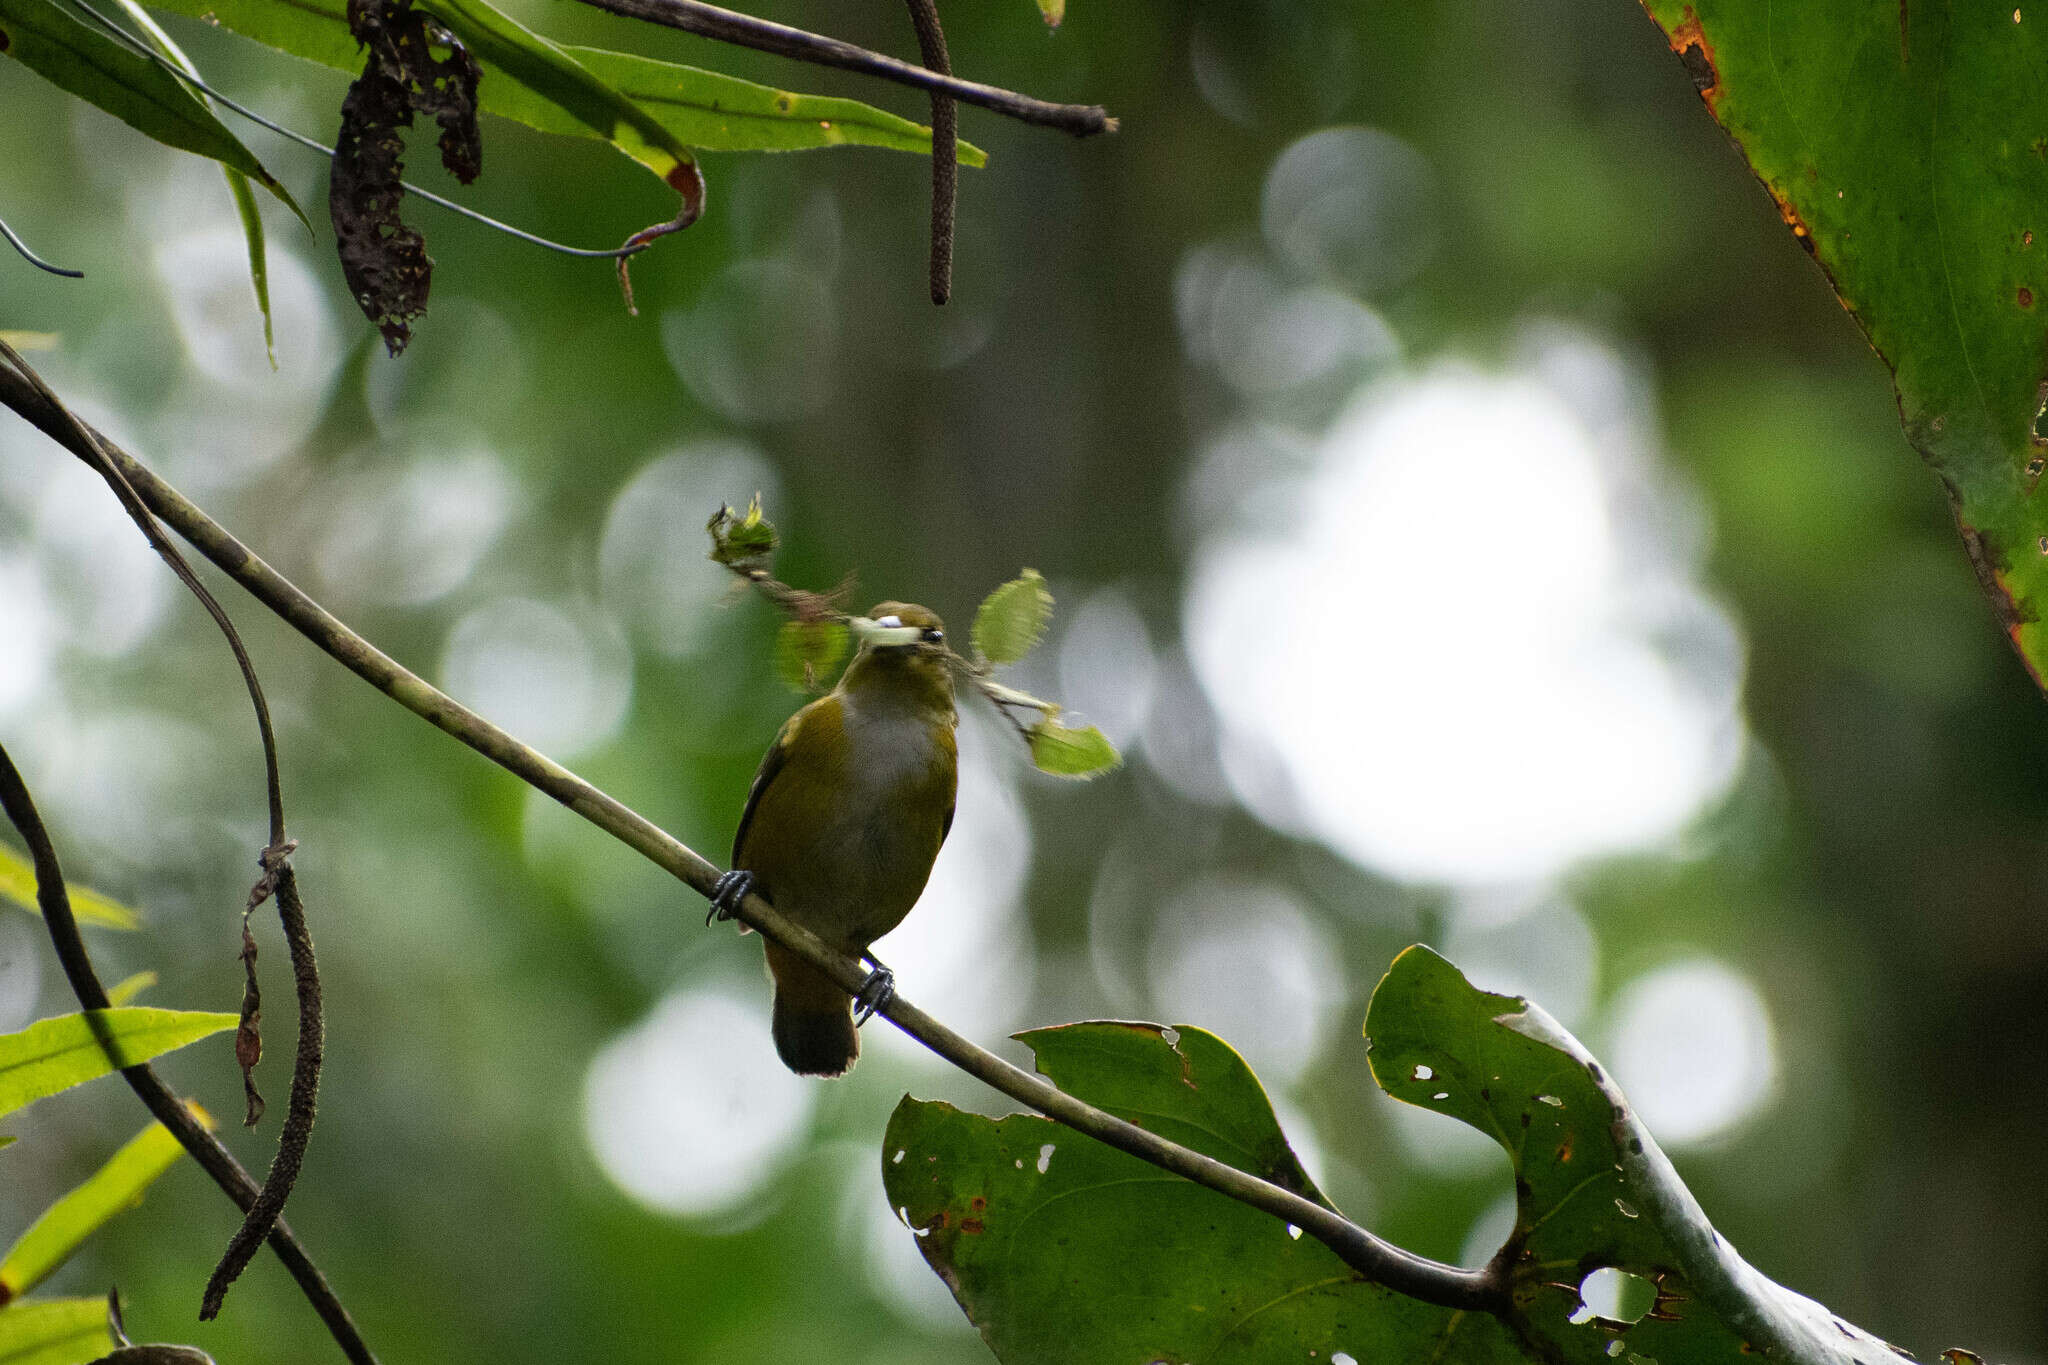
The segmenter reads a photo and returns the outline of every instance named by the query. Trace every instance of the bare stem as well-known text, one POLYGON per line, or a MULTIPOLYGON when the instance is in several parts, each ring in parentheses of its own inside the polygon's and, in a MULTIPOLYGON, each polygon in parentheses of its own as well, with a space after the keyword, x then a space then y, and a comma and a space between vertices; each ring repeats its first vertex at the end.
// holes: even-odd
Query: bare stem
MULTIPOLYGON (((635 850, 707 898, 713 894, 720 869, 623 803, 513 737, 408 671, 338 620, 185 498, 102 436, 100 443, 155 513, 272 611, 333 658, 404 706, 635 850)), ((1503 1275, 1496 1269, 1468 1270, 1431 1261, 1394 1246, 1328 1208, 1108 1114, 1019 1069, 953 1031, 898 994, 880 1009, 882 1016, 935 1054, 1021 1103, 1067 1126, 1177 1175, 1279 1217, 1322 1242, 1363 1277, 1407 1296, 1439 1306, 1504 1314, 1513 1310, 1503 1275)), ((868 970, 785 918, 758 896, 747 896, 735 917, 796 955, 851 995, 865 983, 868 970)), ((78 454, 76 439, 23 380, 0 370, 0 401, 78 454)))
POLYGON ((583 0, 594 7, 619 15, 813 64, 839 68, 928 91, 942 91, 953 98, 1024 122, 1082 136, 1115 131, 1117 123, 1102 107, 1052 103, 983 84, 967 81, 836 39, 693 0, 583 0))

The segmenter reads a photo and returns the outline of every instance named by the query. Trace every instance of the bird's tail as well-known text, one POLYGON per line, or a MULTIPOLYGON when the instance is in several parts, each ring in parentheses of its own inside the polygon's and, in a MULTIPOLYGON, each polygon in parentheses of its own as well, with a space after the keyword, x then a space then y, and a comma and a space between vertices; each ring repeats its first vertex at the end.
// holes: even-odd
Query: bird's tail
POLYGON ((849 1070, 859 1055, 859 1035, 851 1015, 851 997, 790 952, 771 941, 766 943, 767 964, 775 983, 772 1031, 775 1047, 784 1064, 799 1075, 838 1076, 849 1070))

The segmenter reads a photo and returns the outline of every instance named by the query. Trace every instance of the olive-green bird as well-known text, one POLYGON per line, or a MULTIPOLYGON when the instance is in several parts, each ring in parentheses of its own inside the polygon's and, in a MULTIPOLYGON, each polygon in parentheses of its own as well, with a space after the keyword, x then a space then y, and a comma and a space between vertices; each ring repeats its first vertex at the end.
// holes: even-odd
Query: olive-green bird
POLYGON ((860 1052, 857 1027, 893 993, 893 976, 867 952, 872 941, 896 927, 919 899, 952 821, 957 789, 957 714, 942 622, 925 607, 886 601, 855 627, 862 646, 833 691, 803 707, 786 722, 761 763, 735 836, 731 871, 719 880, 711 915, 724 919, 750 889, 829 945, 876 967, 856 999, 770 940, 764 946, 775 986, 772 1033, 780 1059, 798 1075, 838 1076, 851 1067, 860 1052))

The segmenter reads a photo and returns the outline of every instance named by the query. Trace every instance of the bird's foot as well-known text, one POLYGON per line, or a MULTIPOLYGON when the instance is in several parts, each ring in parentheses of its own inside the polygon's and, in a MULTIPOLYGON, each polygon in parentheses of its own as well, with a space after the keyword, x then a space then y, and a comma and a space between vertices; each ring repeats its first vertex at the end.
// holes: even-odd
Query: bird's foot
POLYGON ((874 968, 862 985, 853 1000, 855 1026, 859 1027, 893 999, 895 992, 894 972, 871 956, 864 954, 862 959, 874 968))
POLYGON ((735 870, 722 874, 715 883, 706 920, 707 927, 714 922, 732 919, 739 904, 753 888, 754 874, 744 870, 735 870))

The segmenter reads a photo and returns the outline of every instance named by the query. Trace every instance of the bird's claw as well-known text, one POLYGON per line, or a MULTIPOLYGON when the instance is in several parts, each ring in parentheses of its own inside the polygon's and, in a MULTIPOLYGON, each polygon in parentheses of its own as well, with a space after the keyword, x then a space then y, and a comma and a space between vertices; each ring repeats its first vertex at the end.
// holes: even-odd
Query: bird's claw
POLYGON ((721 875, 715 884, 706 921, 707 927, 714 922, 733 919, 739 904, 752 889, 754 877, 750 871, 734 870, 721 875))
POLYGON ((895 992, 894 974, 890 969, 869 958, 874 968, 859 989, 853 1000, 855 1026, 859 1027, 893 999, 895 992))

